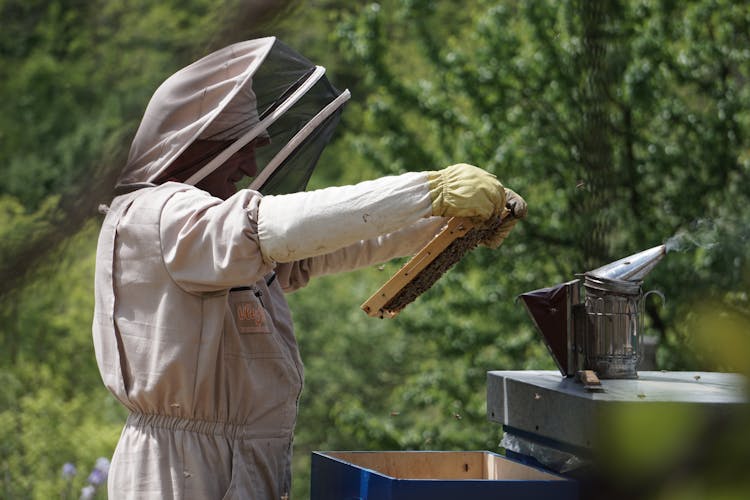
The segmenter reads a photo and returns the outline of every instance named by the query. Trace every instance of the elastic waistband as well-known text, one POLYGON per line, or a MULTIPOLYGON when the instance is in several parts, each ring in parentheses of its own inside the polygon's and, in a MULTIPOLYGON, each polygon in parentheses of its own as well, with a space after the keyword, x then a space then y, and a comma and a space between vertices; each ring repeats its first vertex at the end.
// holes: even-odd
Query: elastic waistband
POLYGON ((265 438, 287 438, 292 433, 277 430, 259 430, 252 425, 246 424, 238 424, 226 422, 196 420, 186 418, 154 414, 130 413, 127 418, 125 427, 138 428, 160 428, 175 431, 182 431, 208 435, 216 435, 232 439, 265 438))

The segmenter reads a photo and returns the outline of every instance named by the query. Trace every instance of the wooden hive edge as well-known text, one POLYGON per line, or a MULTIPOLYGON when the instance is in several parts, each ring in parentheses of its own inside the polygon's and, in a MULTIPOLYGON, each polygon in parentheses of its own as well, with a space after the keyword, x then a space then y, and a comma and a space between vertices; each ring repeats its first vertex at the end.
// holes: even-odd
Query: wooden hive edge
POLYGON ((463 236, 475 226, 471 219, 455 217, 449 219, 445 227, 428 243, 403 266, 369 298, 361 305, 361 309, 371 317, 395 317, 399 312, 387 311, 382 309, 391 300, 454 241, 463 236))

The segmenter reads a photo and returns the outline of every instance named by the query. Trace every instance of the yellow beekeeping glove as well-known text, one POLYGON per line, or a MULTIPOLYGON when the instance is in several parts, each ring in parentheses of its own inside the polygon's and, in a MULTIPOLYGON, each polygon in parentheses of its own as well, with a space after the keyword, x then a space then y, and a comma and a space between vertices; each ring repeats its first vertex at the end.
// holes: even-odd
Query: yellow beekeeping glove
POLYGON ((495 249, 499 247, 518 221, 525 217, 527 213, 527 205, 524 199, 512 190, 505 188, 505 199, 506 199, 502 222, 496 232, 488 238, 481 242, 481 244, 490 248, 495 249))
POLYGON ((429 190, 432 202, 432 214, 445 217, 470 217, 485 220, 500 212, 505 205, 505 191, 502 185, 495 176, 484 170, 468 164, 456 164, 438 171, 428 171, 429 190))

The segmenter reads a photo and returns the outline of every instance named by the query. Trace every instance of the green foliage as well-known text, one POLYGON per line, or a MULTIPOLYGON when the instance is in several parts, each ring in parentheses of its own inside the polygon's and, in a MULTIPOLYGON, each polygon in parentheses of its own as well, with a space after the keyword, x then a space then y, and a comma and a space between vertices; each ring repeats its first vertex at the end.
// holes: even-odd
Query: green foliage
POLYGON ((99 378, 91 342, 90 326, 93 318, 93 273, 97 224, 92 223, 52 257, 57 264, 44 274, 45 279, 34 282, 14 295, 12 303, 5 303, 2 309, 0 335, 2 342, 0 378, 0 467, 3 471, 0 488, 2 498, 28 498, 77 497, 97 457, 110 457, 119 436, 125 413, 106 391, 99 378), (65 462, 76 464, 80 474, 70 483, 64 481, 60 473, 65 462))
POLYGON ((103 159, 112 140, 121 141, 123 132, 131 132, 153 90, 163 79, 204 48, 211 40, 221 19, 225 16, 222 3, 199 0, 187 2, 152 2, 145 0, 122 2, 34 2, 7 0, 0 5, 3 18, 10 27, 0 35, 0 89, 3 95, 15 97, 0 103, 0 173, 7 182, 3 183, 0 193, 17 197, 27 206, 33 207, 50 195, 76 189, 92 172, 92 166, 103 159))
POLYGON ((0 37, 0 91, 5 98, 0 105, 0 260, 4 285, 0 313, 0 498, 77 498, 97 457, 110 457, 125 418, 125 411, 108 395, 99 378, 90 337, 93 308, 93 271, 98 219, 85 226, 97 203, 107 200, 113 167, 111 158, 120 154, 152 91, 161 80, 204 49, 224 12, 216 2, 46 2, 5 0, 0 5, 4 25, 0 37), (82 232, 51 253, 47 249, 70 230, 77 231, 83 226, 82 232), (79 473, 70 481, 62 481, 61 470, 66 461, 75 464, 79 473))
MULTIPOLYGON (((453 3, 413 1, 384 1, 340 13, 332 37, 343 59, 360 74, 352 83, 355 102, 336 147, 358 153, 328 156, 324 168, 347 173, 347 181, 359 179, 346 166, 354 164, 367 176, 437 168, 463 160, 477 164, 493 172, 529 202, 529 216, 498 251, 476 250, 396 319, 379 321, 357 316, 357 306, 385 279, 380 272, 366 272, 319 281, 292 298, 308 373, 297 442, 298 449, 494 449, 498 430, 484 423, 484 372, 493 369, 554 368, 530 322, 513 300, 518 293, 568 280, 576 274, 668 240, 682 251, 670 253, 645 283, 666 293, 666 306, 648 302, 649 331, 660 336, 659 361, 661 369, 739 369, 737 362, 730 363, 696 340, 696 304, 713 296, 715 308, 748 307, 748 173, 748 96, 748 10, 738 2, 472 2, 457 10, 453 3)), ((748 334, 746 327, 725 338, 729 350, 737 349, 748 334)))
POLYGON ((0 242, 0 260, 9 260, 20 251, 31 241, 38 239, 39 234, 47 230, 56 219, 56 210, 59 200, 59 196, 50 196, 35 212, 28 212, 18 200, 12 197, 0 195, 0 242))
MULTIPOLYGON (((0 261, 13 272, 27 255, 48 244, 43 235, 68 227, 82 230, 1 303, 0 318, 0 497, 41 498, 78 494, 96 457, 111 456, 125 413, 101 386, 90 341, 94 247, 98 223, 72 225, 64 195, 95 205, 109 194, 98 186, 115 172, 149 96, 164 77, 212 47, 251 36, 257 19, 276 19, 274 33, 327 68, 334 84, 354 91, 335 141, 326 151, 310 186, 352 183, 386 174, 434 169, 464 160, 486 168, 527 199, 530 213, 499 250, 476 249, 394 320, 375 320, 363 314, 358 307, 402 262, 318 280, 290 297, 307 374, 295 444, 295 498, 307 496, 310 450, 496 449, 502 431, 485 416, 485 373, 497 369, 554 369, 554 364, 522 308, 513 302, 519 293, 568 280, 578 273, 665 241, 675 248, 647 279, 646 286, 665 292, 667 304, 647 303, 649 332, 660 335, 659 368, 746 371, 750 274, 747 223, 750 218, 750 86, 750 11, 740 2, 722 0, 664 1, 542 1, 478 0, 468 3, 390 0, 365 5, 331 0, 310 1, 296 10, 252 11, 253 2, 145 2, 50 2, 7 0, 0 2, 4 25, 0 38, 0 89, 5 97, 0 112, 0 261), (65 462, 77 464, 78 474, 68 483, 59 474, 65 462)), ((741 463, 740 445, 726 446, 741 463)), ((668 426, 668 419, 659 418, 657 428, 668 426)))

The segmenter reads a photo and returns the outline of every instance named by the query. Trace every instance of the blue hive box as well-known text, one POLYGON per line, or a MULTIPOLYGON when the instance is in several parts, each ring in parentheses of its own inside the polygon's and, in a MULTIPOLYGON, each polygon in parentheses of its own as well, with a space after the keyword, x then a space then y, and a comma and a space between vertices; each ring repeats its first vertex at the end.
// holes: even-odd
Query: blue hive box
POLYGON ((532 467, 491 452, 481 451, 458 452, 426 451, 340 452, 313 452, 311 463, 311 500, 448 500, 521 499, 534 500, 550 499, 563 500, 578 500, 578 484, 573 480, 532 467))

